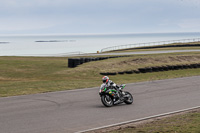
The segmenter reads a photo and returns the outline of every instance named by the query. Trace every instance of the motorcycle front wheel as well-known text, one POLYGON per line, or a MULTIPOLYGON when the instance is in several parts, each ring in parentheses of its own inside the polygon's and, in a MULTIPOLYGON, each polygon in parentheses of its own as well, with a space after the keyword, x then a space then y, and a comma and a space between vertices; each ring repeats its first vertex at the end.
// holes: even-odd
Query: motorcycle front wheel
POLYGON ((106 95, 102 95, 101 98, 101 100, 104 106, 109 107, 113 106, 113 101, 111 97, 112 96, 106 95))
POLYGON ((133 97, 131 93, 127 92, 125 92, 125 95, 127 99, 124 101, 126 104, 132 104, 133 102, 133 97))

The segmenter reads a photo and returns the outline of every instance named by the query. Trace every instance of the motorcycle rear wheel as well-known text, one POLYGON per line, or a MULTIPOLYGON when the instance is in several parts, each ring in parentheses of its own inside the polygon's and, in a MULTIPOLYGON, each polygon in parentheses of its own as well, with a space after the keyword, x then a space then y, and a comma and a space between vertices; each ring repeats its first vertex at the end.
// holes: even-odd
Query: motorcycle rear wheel
POLYGON ((112 96, 106 95, 102 95, 101 98, 101 100, 104 106, 109 107, 113 106, 113 101, 111 97, 112 96))
POLYGON ((125 92, 125 96, 129 96, 127 98, 129 99, 125 100, 124 99, 124 103, 128 104, 132 104, 133 102, 133 97, 131 93, 127 92, 125 92))

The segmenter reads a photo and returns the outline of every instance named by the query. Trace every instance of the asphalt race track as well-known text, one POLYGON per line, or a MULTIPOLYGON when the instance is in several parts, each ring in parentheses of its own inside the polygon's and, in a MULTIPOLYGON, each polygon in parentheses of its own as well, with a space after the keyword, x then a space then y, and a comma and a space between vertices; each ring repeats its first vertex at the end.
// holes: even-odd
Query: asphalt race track
POLYGON ((172 79, 155 81, 138 83, 128 84, 126 90, 132 93, 134 98, 134 104, 128 105, 123 104, 109 108, 104 107, 101 102, 98 94, 99 88, 92 88, 69 91, 64 91, 31 95, 0 98, 0 132, 3 133, 65 133, 76 132, 113 124, 151 116, 184 109, 200 106, 200 76, 191 77, 172 79))

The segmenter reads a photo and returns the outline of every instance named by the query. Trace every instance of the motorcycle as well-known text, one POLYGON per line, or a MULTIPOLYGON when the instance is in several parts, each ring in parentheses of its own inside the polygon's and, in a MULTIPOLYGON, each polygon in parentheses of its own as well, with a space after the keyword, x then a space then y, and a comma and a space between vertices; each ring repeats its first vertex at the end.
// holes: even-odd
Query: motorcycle
POLYGON ((99 91, 99 94, 101 98, 101 102, 102 102, 104 106, 109 107, 122 103, 131 104, 133 103, 133 98, 132 94, 126 91, 123 91, 124 87, 125 89, 126 84, 124 84, 120 85, 118 89, 111 88, 106 86, 106 84, 102 84, 99 91))

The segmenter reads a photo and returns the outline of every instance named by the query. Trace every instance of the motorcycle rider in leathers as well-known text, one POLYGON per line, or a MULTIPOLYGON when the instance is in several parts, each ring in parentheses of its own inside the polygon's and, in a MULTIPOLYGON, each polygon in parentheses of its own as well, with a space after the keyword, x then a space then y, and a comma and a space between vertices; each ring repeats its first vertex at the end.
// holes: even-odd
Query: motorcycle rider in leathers
POLYGON ((119 94, 118 91, 119 91, 120 87, 117 86, 112 80, 109 80, 109 77, 108 76, 105 76, 102 78, 103 83, 106 84, 106 87, 108 87, 108 88, 110 87, 111 89, 115 89, 117 91, 117 94, 114 96, 114 99, 113 99, 114 102, 119 102, 120 100, 119 100, 119 94), (118 100, 117 99, 118 99, 118 100), (116 100, 117 100, 117 101, 116 100))

